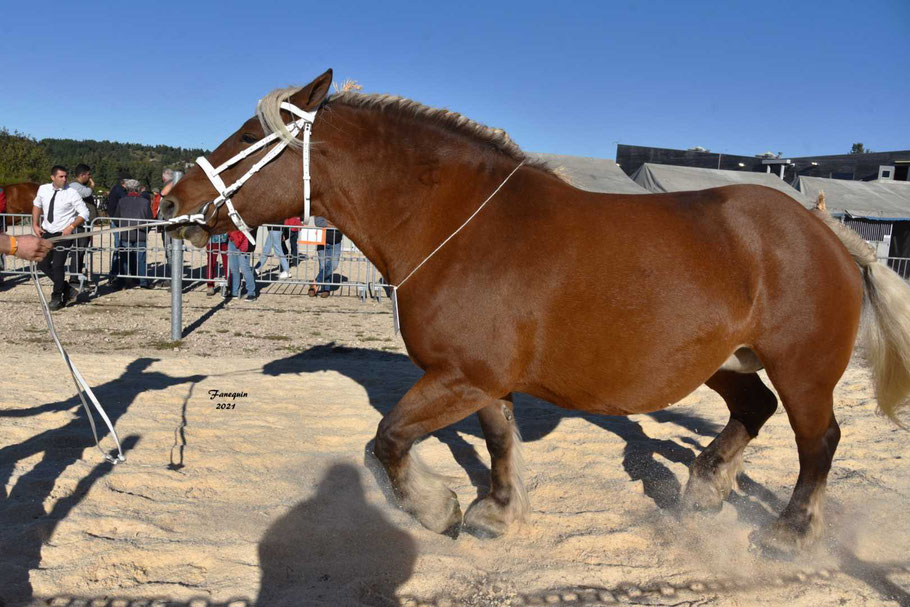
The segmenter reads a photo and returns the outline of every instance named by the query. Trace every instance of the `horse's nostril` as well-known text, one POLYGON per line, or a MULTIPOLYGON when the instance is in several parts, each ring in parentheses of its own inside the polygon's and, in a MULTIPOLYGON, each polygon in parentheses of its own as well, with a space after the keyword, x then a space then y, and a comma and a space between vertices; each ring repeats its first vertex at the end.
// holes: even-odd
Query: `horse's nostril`
POLYGON ((158 218, 164 220, 170 219, 176 215, 177 204, 173 200, 165 198, 160 202, 158 218))

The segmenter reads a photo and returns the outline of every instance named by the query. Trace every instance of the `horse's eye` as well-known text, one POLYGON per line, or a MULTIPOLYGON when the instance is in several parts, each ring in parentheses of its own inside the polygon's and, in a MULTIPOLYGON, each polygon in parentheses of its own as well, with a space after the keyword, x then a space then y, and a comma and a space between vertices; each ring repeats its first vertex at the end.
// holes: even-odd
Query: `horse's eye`
POLYGON ((257 142, 260 138, 250 133, 243 133, 241 137, 241 141, 245 143, 251 144, 257 142))

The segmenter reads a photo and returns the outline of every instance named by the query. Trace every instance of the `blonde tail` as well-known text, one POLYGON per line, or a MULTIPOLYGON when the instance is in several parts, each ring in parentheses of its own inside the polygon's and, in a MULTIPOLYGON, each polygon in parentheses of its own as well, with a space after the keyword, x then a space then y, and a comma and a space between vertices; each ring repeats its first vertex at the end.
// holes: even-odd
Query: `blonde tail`
POLYGON ((873 370, 873 378, 879 410, 899 425, 903 426, 897 417, 899 411, 910 403, 910 286, 899 275, 882 263, 877 262, 863 268, 865 291, 861 338, 866 357, 873 370))
POLYGON ((813 213, 828 225, 844 244, 862 271, 864 284, 864 296, 860 339, 867 361, 872 369, 874 386, 879 410, 897 424, 904 427, 898 418, 899 411, 910 404, 910 286, 895 272, 877 260, 874 248, 866 242, 853 230, 831 217, 824 208, 824 198, 823 193, 813 213))

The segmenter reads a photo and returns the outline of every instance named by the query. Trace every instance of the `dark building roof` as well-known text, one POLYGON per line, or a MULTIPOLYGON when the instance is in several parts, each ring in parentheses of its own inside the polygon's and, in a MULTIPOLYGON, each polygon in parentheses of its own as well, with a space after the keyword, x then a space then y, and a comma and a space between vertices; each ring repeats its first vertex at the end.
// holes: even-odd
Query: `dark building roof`
MULTIPOLYGON (((785 165, 784 179, 792 183, 801 175, 862 181, 878 179, 880 166, 895 166, 896 171, 893 179, 906 181, 910 178, 907 174, 910 166, 910 150, 818 156, 788 157, 792 164, 785 165)), ((702 151, 634 146, 619 144, 617 148, 616 161, 627 175, 633 175, 644 163, 757 172, 767 172, 767 166, 763 163, 764 157, 733 155, 702 151)), ((779 174, 779 166, 771 166, 771 172, 779 174)))
POLYGON ((634 146, 618 144, 616 162, 627 175, 633 175, 642 165, 647 163, 712 169, 758 171, 765 172, 761 157, 732 155, 692 150, 682 150, 641 146, 634 146), (740 167, 738 163, 743 163, 746 167, 740 167))
POLYGON ((858 181, 869 181, 878 179, 880 166, 895 166, 896 174, 892 177, 899 181, 908 181, 908 166, 910 166, 910 150, 900 150, 898 151, 818 156, 796 157, 791 159, 795 166, 795 175, 804 176, 843 179, 858 181), (812 166, 812 162, 818 163, 812 166))

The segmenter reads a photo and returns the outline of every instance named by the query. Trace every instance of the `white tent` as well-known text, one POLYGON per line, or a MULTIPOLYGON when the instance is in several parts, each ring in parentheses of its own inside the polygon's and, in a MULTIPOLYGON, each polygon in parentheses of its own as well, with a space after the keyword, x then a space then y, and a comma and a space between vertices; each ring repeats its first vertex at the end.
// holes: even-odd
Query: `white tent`
POLYGON ((645 163, 631 176, 634 181, 652 193, 699 190, 729 185, 742 184, 763 185, 784 192, 808 208, 814 206, 814 199, 809 199, 774 174, 746 171, 723 170, 645 163))
POLYGON ((563 179, 577 188, 591 192, 633 194, 645 194, 650 193, 632 181, 613 160, 587 157, 537 153, 528 153, 529 158, 543 162, 563 179))
POLYGON ((800 176, 797 181, 796 186, 806 197, 815 200, 819 191, 824 191, 829 212, 836 214, 843 214, 858 218, 884 221, 905 220, 910 219, 910 182, 890 181, 879 181, 867 182, 800 176))

